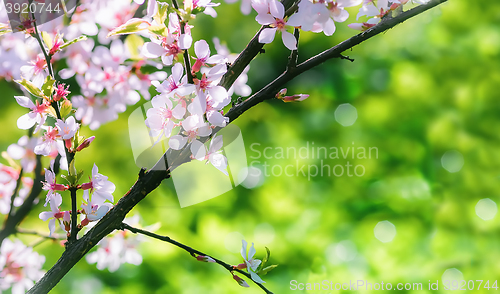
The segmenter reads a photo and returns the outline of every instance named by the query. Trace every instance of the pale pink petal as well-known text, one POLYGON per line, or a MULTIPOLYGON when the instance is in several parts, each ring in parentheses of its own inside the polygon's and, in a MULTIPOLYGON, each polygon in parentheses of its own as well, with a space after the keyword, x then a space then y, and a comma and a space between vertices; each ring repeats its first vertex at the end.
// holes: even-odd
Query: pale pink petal
POLYGON ((284 44, 288 49, 292 50, 296 50, 297 48, 297 43, 296 39, 294 35, 288 32, 284 31, 283 33, 282 31, 282 39, 284 44))
POLYGON ((39 121, 39 115, 33 112, 30 112, 20 117, 17 121, 17 125, 19 129, 29 129, 39 121))
POLYGON ((179 150, 184 147, 187 141, 187 137, 184 137, 180 135, 175 135, 170 138, 168 143, 170 148, 174 150, 179 150))
POLYGON ((160 45, 152 42, 148 42, 143 45, 141 53, 147 58, 156 58, 166 53, 166 50, 160 45))
POLYGON ((271 43, 274 39, 277 28, 266 28, 260 33, 259 38, 259 42, 262 43, 266 44, 271 43))
POLYGON ((210 50, 208 44, 205 40, 201 40, 196 42, 195 43, 194 48, 196 56, 199 58, 204 58, 209 56, 210 54, 210 50))
POLYGON ((190 149, 194 158, 200 161, 204 160, 205 159, 206 151, 204 144, 197 140, 194 140, 191 145, 190 149))
POLYGON ((32 109, 35 108, 35 104, 27 97, 23 96, 14 96, 18 104, 21 106, 32 109))
POLYGON ((191 47, 193 39, 192 39, 191 35, 185 34, 181 34, 183 35, 180 35, 178 42, 180 48, 183 49, 188 49, 191 47))
POLYGON ((328 19, 328 21, 324 23, 323 29, 324 33, 326 36, 330 36, 335 32, 336 28, 334 21, 332 19, 328 19))
POLYGON ((275 19, 274 17, 268 14, 258 14, 255 18, 255 19, 259 24, 264 25, 268 25, 272 23, 274 23, 275 19))
POLYGON ((284 17, 285 12, 283 4, 275 0, 271 0, 270 2, 269 0, 269 7, 271 15, 278 19, 283 19, 284 17))

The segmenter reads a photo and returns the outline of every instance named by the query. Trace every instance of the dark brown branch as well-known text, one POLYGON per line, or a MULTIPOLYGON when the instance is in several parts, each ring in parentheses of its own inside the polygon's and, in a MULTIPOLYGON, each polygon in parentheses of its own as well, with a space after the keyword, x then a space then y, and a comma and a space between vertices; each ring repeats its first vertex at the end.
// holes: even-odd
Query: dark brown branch
POLYGON ((212 258, 215 262, 223 267, 230 272, 235 271, 245 276, 251 280, 268 294, 273 294, 266 287, 259 283, 253 281, 249 273, 243 271, 235 268, 231 265, 210 255, 208 255, 202 252, 192 248, 179 242, 174 240, 167 236, 163 236, 144 230, 137 228, 132 227, 125 223, 122 223, 120 230, 128 230, 136 234, 142 234, 174 245, 186 251, 192 255, 192 256, 196 255, 200 255, 205 256, 212 258))

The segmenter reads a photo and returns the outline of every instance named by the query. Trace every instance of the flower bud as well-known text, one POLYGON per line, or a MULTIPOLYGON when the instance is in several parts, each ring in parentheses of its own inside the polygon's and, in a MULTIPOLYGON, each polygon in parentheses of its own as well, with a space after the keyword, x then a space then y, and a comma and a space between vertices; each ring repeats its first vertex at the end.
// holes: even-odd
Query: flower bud
POLYGON ((215 263, 216 261, 212 258, 208 256, 199 255, 195 258, 199 261, 206 262, 215 263))
POLYGON ((95 136, 92 136, 86 139, 77 147, 76 151, 78 152, 89 146, 95 138, 95 136))
POLYGON ((285 96, 279 99, 285 102, 297 102, 302 101, 308 98, 310 96, 307 94, 296 94, 298 95, 289 96, 285 96))
POLYGON ((241 278, 238 276, 234 274, 233 275, 233 279, 238 282, 239 285, 243 287, 249 287, 249 286, 246 281, 241 278))

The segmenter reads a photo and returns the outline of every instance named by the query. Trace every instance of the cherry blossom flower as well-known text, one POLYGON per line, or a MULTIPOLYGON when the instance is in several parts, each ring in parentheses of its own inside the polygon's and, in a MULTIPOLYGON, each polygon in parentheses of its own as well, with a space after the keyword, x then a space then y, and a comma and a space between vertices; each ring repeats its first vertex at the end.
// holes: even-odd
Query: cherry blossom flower
MULTIPOLYGON (((44 125, 43 129, 45 129, 45 133, 44 134, 38 142, 34 149, 34 153, 40 155, 48 156, 49 155, 55 150, 57 150, 57 139, 61 137, 60 136, 57 128, 49 127, 51 126, 45 127, 44 125)), ((64 151, 61 153, 65 153, 64 151)))
POLYGON ((269 6, 269 14, 264 14, 260 12, 262 12, 261 8, 257 8, 261 11, 256 11, 259 13, 255 18, 258 23, 262 25, 269 25, 272 27, 263 29, 259 36, 259 42, 266 44, 271 43, 274 39, 275 35, 278 30, 282 33, 282 39, 284 44, 288 49, 293 50, 297 49, 297 41, 293 34, 286 31, 286 26, 300 26, 299 23, 288 22, 284 20, 285 14, 285 10, 283 4, 275 0, 269 0, 268 4, 269 6))
POLYGON ((199 71, 201 67, 206 65, 207 64, 219 64, 227 61, 225 59, 223 56, 217 54, 217 55, 210 56, 210 49, 207 42, 205 40, 201 40, 196 42, 195 41, 194 48, 196 56, 197 57, 195 62, 192 67, 192 72, 195 73, 199 71))
POLYGON ((59 195, 54 191, 64 191, 68 189, 69 188, 65 185, 56 183, 56 177, 53 171, 46 169, 45 170, 45 182, 41 182, 43 183, 43 190, 49 191, 48 195, 47 193, 46 201, 44 206, 48 205, 47 204, 51 199, 53 195, 59 195))
POLYGON ((180 54, 182 54, 182 50, 189 49, 192 44, 192 38, 187 29, 187 24, 185 27, 185 33, 181 33, 179 20, 176 13, 170 13, 169 16, 168 35, 159 39, 155 36, 150 37, 152 42, 145 43, 141 51, 144 56, 148 58, 154 58, 161 57, 163 64, 167 65, 171 65, 174 59, 180 54))
POLYGON ((41 55, 37 55, 35 61, 30 61, 28 65, 23 66, 20 68, 22 77, 28 80, 31 80, 34 85, 38 87, 41 87, 44 81, 48 74, 45 70, 47 68, 47 64, 45 58, 41 55))
POLYGON ((169 147, 175 150, 178 150, 184 147, 188 142, 190 143, 200 137, 205 137, 211 135, 212 131, 209 124, 204 121, 203 117, 196 115, 191 115, 182 122, 182 126, 184 130, 182 133, 184 135, 176 135, 172 136, 169 140, 169 147))
POLYGON ((52 236, 52 235, 55 230, 55 223, 57 219, 60 224, 60 218, 61 220, 64 216, 64 212, 60 212, 62 211, 58 208, 62 203, 62 196, 58 193, 54 193, 49 199, 48 201, 50 205, 51 211, 46 211, 39 213, 39 217, 42 221, 46 221, 50 219, 48 225, 50 233, 49 235, 52 236))
POLYGON ((176 63, 172 68, 170 76, 163 82, 161 84, 157 81, 152 81, 151 84, 156 87, 156 89, 159 93, 167 95, 168 97, 172 97, 176 94, 183 96, 189 95, 195 91, 195 86, 187 83, 187 77, 184 75, 183 77, 184 68, 181 63, 176 63))
POLYGON ((3 291, 12 288, 11 290, 13 294, 20 294, 24 293, 34 285, 34 282, 38 281, 43 275, 42 266, 45 261, 45 257, 34 252, 32 248, 28 247, 18 240, 12 241, 9 239, 4 239, 0 247, 0 289, 3 291))
POLYGON ((7 152, 10 157, 15 160, 20 160, 21 165, 24 171, 28 173, 33 171, 36 165, 36 156, 34 150, 38 144, 40 140, 39 138, 35 137, 30 138, 25 135, 20 138, 17 143, 12 144, 7 148, 7 152))
POLYGON ((65 84, 58 84, 55 90, 55 92, 53 96, 53 100, 55 101, 59 101, 61 99, 66 99, 67 97, 67 96, 72 92, 68 91, 69 87, 68 85, 65 89, 65 84))
POLYGON ((164 136, 166 138, 170 137, 173 128, 175 124, 173 119, 177 119, 179 120, 183 118, 186 110, 181 104, 177 104, 174 108, 171 100, 164 95, 158 95, 152 99, 153 108, 148 109, 147 114, 146 125, 150 128, 151 134, 154 138, 159 135, 157 142, 164 136))
POLYGON ((206 160, 226 175, 229 173, 226 171, 227 165, 227 161, 226 157, 222 154, 222 150, 223 142, 222 136, 216 136, 211 141, 208 151, 204 144, 196 140, 192 144, 190 148, 192 153, 192 157, 200 161, 206 160))
POLYGON ((254 258, 256 251, 253 243, 249 250, 247 256, 247 242, 244 240, 242 240, 242 244, 241 255, 243 258, 245 262, 248 273, 251 275, 252 280, 258 283, 265 283, 255 272, 261 263, 261 260, 255 259, 254 258))
POLYGON ((83 190, 91 189, 93 199, 98 203, 102 203, 106 200, 113 202, 113 197, 112 193, 115 191, 116 187, 113 183, 108 180, 108 177, 98 173, 98 167, 94 164, 92 170, 92 174, 91 181, 87 183, 81 185, 83 190))
POLYGON ((192 8, 193 10, 199 8, 204 8, 203 13, 207 15, 211 16, 215 18, 217 15, 217 13, 214 8, 220 5, 220 3, 214 3, 210 2, 213 0, 193 0, 192 3, 192 8))
POLYGON ((37 100, 35 105, 28 97, 24 96, 15 96, 16 101, 19 105, 30 109, 30 112, 22 116, 17 120, 17 124, 18 128, 23 129, 29 129, 38 123, 37 129, 36 127, 35 134, 45 122, 48 110, 50 106, 47 101, 41 104, 37 100))
POLYGON ((75 134, 78 130, 79 128, 79 124, 78 124, 73 116, 70 116, 70 117, 65 120, 67 121, 65 121, 58 119, 57 120, 55 124, 62 139, 67 140, 73 138, 75 134))
POLYGON ((220 64, 215 66, 202 75, 202 79, 194 79, 198 92, 202 91, 210 95, 214 100, 218 102, 222 102, 227 101, 228 97, 228 93, 224 87, 218 85, 219 79, 227 72, 227 68, 226 64, 220 64))
MULTIPOLYGON (((119 268, 121 264, 127 263, 137 265, 142 264, 142 257, 137 250, 138 245, 145 240, 142 235, 136 235, 126 231, 117 231, 117 232, 102 239, 97 245, 97 250, 86 255, 86 259, 89 264, 97 263, 96 265, 99 270, 103 270, 107 268, 110 272, 114 272, 119 268)), ((124 222, 132 226, 137 226, 140 217, 136 215, 133 217, 124 219, 124 222)))
POLYGON ((113 204, 100 202, 102 199, 98 197, 98 201, 93 201, 95 200, 90 201, 89 196, 89 190, 83 190, 83 199, 85 202, 81 205, 82 209, 82 213, 86 216, 81 222, 82 226, 86 226, 90 222, 98 220, 102 218, 113 206, 113 204))
POLYGON ((350 14, 344 8, 349 7, 356 6, 362 3, 362 0, 337 0, 335 1, 327 2, 327 7, 331 16, 323 23, 321 23, 322 29, 326 36, 330 36, 334 33, 336 29, 334 21, 337 22, 343 22, 347 20, 350 14))

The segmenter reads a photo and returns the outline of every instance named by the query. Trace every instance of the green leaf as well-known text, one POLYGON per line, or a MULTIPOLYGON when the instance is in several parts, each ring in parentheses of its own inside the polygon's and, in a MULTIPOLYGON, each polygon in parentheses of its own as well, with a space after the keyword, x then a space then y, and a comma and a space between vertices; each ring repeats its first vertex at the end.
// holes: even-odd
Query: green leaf
POLYGON ((42 89, 41 89, 44 95, 48 97, 52 94, 53 90, 53 86, 55 82, 55 81, 51 76, 47 76, 43 85, 42 84, 42 89))
POLYGON ((76 177, 76 183, 77 185, 83 175, 84 173, 83 169, 82 171, 81 169, 80 172, 79 171, 76 177))
POLYGON ((265 275, 269 272, 279 266, 277 265, 271 265, 263 269, 257 273, 259 276, 263 276, 265 275))
POLYGON ((125 44, 127 48, 131 55, 131 59, 133 60, 137 60, 141 58, 140 53, 140 48, 142 48, 144 41, 140 36, 136 35, 128 35, 125 40, 125 44))
POLYGON ((80 41, 83 41, 88 39, 87 36, 81 36, 79 37, 74 39, 70 41, 66 42, 60 46, 60 49, 64 49, 64 48, 69 46, 80 41))
POLYGON ((64 99, 64 100, 61 105, 60 110, 60 114, 63 119, 67 117, 72 111, 73 110, 72 105, 72 103, 68 100, 64 99))
POLYGON ((31 82, 26 80, 26 79, 21 80, 23 81, 15 80, 16 84, 17 83, 24 87, 24 88, 34 96, 40 98, 44 97, 43 96, 43 94, 41 90, 32 83, 31 82))
POLYGON ((157 1, 158 6, 158 10, 156 14, 153 17, 154 20, 159 24, 164 24, 167 17, 169 11, 169 7, 168 3, 158 2, 157 1))
POLYGON ((70 163, 68 171, 70 175, 71 176, 75 176, 75 179, 78 173, 75 166, 75 160, 73 159, 70 163))
POLYGON ((151 26, 147 29, 152 33, 161 36, 165 36, 165 38, 168 34, 168 31, 166 26, 164 25, 157 25, 155 26, 151 26))
POLYGON ((49 49, 53 47, 53 45, 52 40, 50 36, 47 32, 43 31, 41 32, 42 38, 43 40, 46 45, 49 49))
POLYGON ((136 18, 132 18, 124 24, 116 28, 110 32, 107 36, 108 37, 116 35, 122 35, 135 33, 149 28, 151 26, 147 21, 140 19, 136 18))

